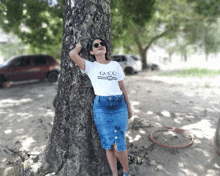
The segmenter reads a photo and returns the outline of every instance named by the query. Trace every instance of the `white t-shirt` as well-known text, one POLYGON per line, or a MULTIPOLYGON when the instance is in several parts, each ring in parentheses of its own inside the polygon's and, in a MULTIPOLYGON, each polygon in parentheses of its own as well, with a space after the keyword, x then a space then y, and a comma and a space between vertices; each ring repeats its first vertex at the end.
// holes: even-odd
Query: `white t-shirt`
POLYGON ((89 77, 91 81, 92 85, 94 89, 95 94, 101 96, 121 95, 122 95, 122 91, 120 89, 118 82, 119 81, 124 80, 122 79, 126 76, 125 75, 121 67, 118 62, 114 61, 110 61, 110 63, 108 64, 101 64, 95 61, 96 62, 91 62, 87 60, 85 60, 85 71, 89 77))

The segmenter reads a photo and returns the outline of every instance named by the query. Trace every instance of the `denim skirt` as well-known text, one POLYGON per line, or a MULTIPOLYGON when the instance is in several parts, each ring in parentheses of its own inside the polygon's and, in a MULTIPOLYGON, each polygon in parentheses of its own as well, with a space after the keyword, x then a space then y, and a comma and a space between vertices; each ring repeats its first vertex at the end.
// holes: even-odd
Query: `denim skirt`
POLYGON ((118 151, 122 151, 126 150, 126 133, 128 121, 128 114, 127 105, 124 98, 124 95, 104 96, 100 96, 96 95, 95 100, 94 98, 93 111, 94 121, 100 137, 102 147, 107 150, 111 149, 112 148, 115 143, 118 151))

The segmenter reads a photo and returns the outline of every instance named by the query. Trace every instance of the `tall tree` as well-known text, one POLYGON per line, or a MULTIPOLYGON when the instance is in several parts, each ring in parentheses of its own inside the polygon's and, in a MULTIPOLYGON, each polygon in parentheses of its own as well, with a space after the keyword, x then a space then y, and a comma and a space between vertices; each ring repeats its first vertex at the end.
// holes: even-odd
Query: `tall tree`
POLYGON ((111 3, 112 11, 112 26, 113 40, 113 44, 114 48, 117 48, 122 47, 128 52, 133 52, 132 47, 134 47, 135 42, 138 47, 139 53, 142 57, 144 65, 146 65, 146 49, 145 51, 141 48, 140 43, 137 38, 138 37, 142 38, 147 39, 146 37, 142 36, 144 31, 146 30, 146 26, 148 26, 154 15, 157 5, 157 1, 159 0, 147 0, 135 1, 120 0, 116 1, 112 1, 111 3), (138 32, 139 36, 136 35, 138 32))
MULTIPOLYGON (((185 3, 181 1, 171 0, 158 0, 157 4, 154 8, 155 13, 153 13, 151 18, 143 25, 130 25, 129 23, 130 28, 126 28, 126 30, 120 32, 121 29, 116 25, 114 20, 113 27, 113 34, 115 34, 114 43, 117 43, 124 48, 126 53, 133 52, 138 49, 139 54, 142 58, 143 62, 143 68, 147 68, 147 52, 151 45, 164 36, 175 37, 178 30, 180 26, 180 24, 183 20, 185 15, 186 7, 185 3), (120 38, 122 40, 120 43, 120 38)), ((121 24, 124 25, 122 20, 121 24)), ((119 17, 117 17, 119 23, 119 17)))
MULTIPOLYGON (((50 139, 44 152, 35 159, 36 163, 32 165, 28 171, 26 171, 25 176, 40 175, 45 175, 49 173, 55 172, 57 176, 101 176, 111 173, 106 157, 104 149, 102 149, 98 134, 92 116, 92 107, 94 96, 92 85, 87 75, 83 74, 77 66, 72 61, 69 56, 69 51, 75 47, 76 43, 80 41, 84 49, 91 38, 101 37, 108 42, 109 47, 111 47, 111 29, 110 0, 103 0, 99 1, 89 0, 67 0, 64 13, 63 28, 63 44, 62 49, 61 72, 58 87, 57 103, 56 108, 54 122, 50 139)), ((85 49, 81 53, 82 57, 89 60, 93 60, 85 49)))
MULTIPOLYGON (((113 23, 113 45, 117 44, 117 47, 123 47, 125 53, 138 53, 142 57, 144 69, 147 65, 147 53, 152 44, 156 44, 161 41, 161 38, 173 39, 183 37, 184 40, 189 40, 184 42, 185 44, 180 43, 182 47, 176 47, 176 51, 180 52, 186 56, 187 54, 186 47, 190 44, 199 44, 204 50, 207 56, 211 53, 214 53, 218 51, 219 45, 218 39, 214 35, 213 30, 218 31, 216 23, 216 20, 215 20, 219 13, 219 0, 212 0, 208 1, 204 0, 158 0, 155 13, 154 14, 150 21, 148 21, 146 25, 139 26, 137 25, 133 26, 129 23, 130 28, 123 28, 123 21, 124 20, 120 20, 120 12, 118 11, 114 12, 119 15, 117 16, 115 15, 113 23), (118 23, 122 25, 119 27, 118 23), (203 11, 200 9, 204 9, 204 14, 203 11), (192 3, 186 3, 188 2, 194 2, 192 3)), ((173 47, 171 52, 175 52, 174 51, 173 47)))
MULTIPOLYGON (((0 5, 0 25, 6 33, 12 32, 18 36, 25 43, 30 45, 33 52, 37 53, 41 53, 46 51, 49 54, 54 53, 58 47, 61 47, 62 29, 62 17, 64 8, 65 0, 57 0, 57 5, 50 5, 53 0, 1 0, 0 5)), ((111 5, 113 20, 113 24, 115 24, 123 31, 134 26, 135 25, 139 25, 143 26, 152 16, 155 10, 156 0, 141 0, 137 1, 117 0, 112 0, 111 5), (122 18, 123 24, 122 26, 114 22, 115 19, 114 16, 119 14, 122 18), (115 12, 119 12, 116 14, 115 12)))

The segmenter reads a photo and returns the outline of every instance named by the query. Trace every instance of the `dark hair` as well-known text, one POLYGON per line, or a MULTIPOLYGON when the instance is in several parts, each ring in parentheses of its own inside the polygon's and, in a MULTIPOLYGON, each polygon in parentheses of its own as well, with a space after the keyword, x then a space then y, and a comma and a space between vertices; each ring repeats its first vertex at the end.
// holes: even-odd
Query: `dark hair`
POLYGON ((100 40, 104 43, 106 48, 105 59, 108 60, 109 60, 108 55, 108 47, 106 43, 103 39, 99 38, 95 38, 91 40, 90 40, 88 44, 87 49, 89 53, 92 57, 94 60, 95 62, 96 60, 95 56, 90 54, 90 50, 91 52, 93 48, 93 42, 96 40, 100 40))

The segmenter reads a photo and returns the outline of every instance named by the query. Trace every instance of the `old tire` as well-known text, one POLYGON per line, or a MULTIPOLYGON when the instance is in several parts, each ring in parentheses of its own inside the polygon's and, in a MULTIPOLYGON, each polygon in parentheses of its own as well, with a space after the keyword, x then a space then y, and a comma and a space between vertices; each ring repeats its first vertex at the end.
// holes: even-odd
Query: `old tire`
POLYGON ((54 72, 50 72, 47 77, 48 81, 48 82, 53 83, 57 81, 58 80, 58 76, 59 74, 57 72, 53 71, 54 72))

